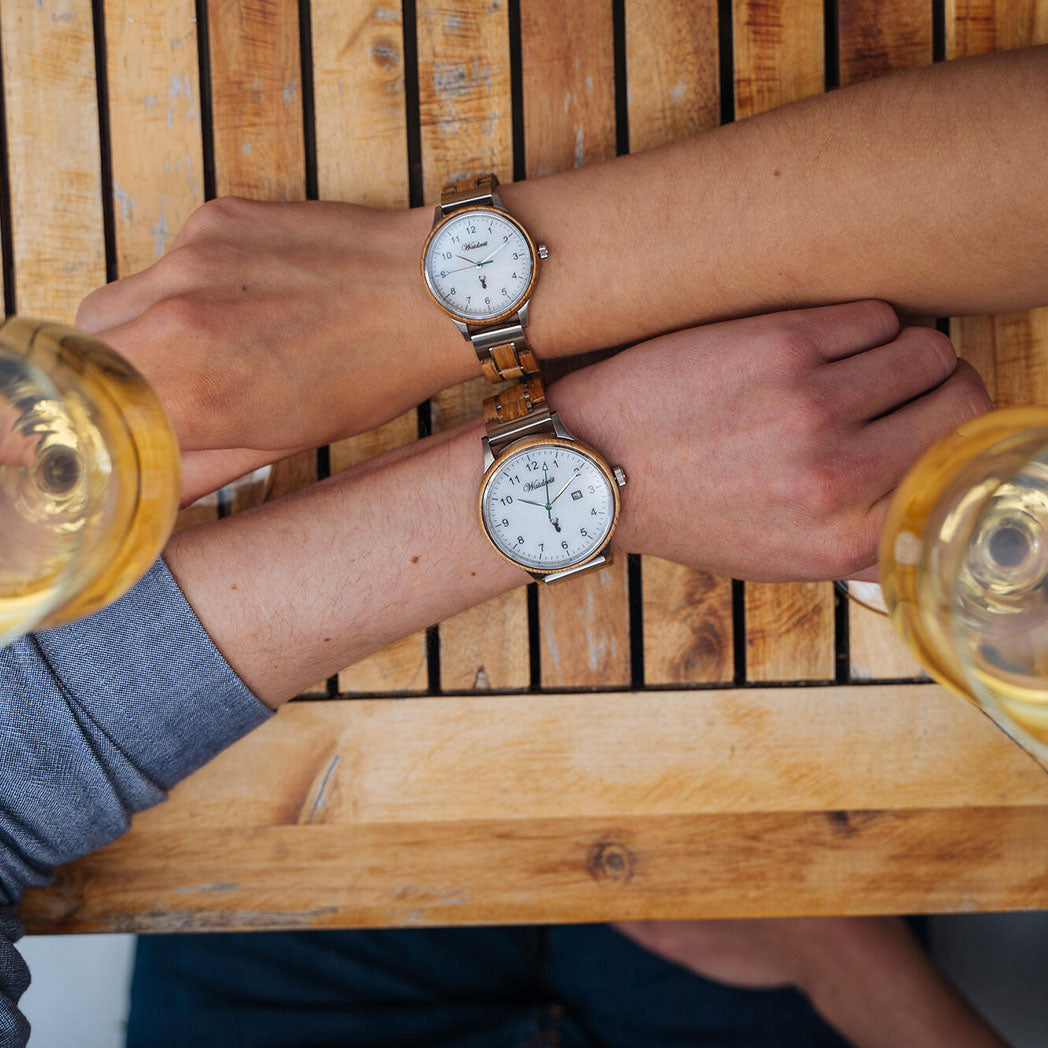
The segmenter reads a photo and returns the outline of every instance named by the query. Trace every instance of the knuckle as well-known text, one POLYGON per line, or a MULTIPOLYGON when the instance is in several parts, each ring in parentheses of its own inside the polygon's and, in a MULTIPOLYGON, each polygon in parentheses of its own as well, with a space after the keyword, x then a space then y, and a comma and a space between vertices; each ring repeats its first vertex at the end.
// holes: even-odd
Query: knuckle
POLYGON ((75 321, 76 326, 87 331, 96 331, 99 327, 98 321, 101 313, 101 303, 100 299, 104 294, 107 288, 103 287, 95 290, 86 296, 81 302, 77 310, 75 321))
POLYGON ((795 497, 799 500, 805 512, 817 521, 833 517, 842 507, 846 492, 838 471, 822 459, 811 463, 799 472, 794 482, 795 497))
POLYGON ((182 229, 181 238, 182 242, 190 241, 221 233, 239 223, 246 205, 251 204, 247 199, 231 196, 214 198, 197 207, 190 215, 182 229))
POLYGON ((150 305, 143 316, 142 321, 147 331, 155 337, 166 340, 206 334, 209 326, 207 313, 199 299, 186 295, 172 295, 150 305))
POLYGON ((934 328, 922 327, 913 327, 906 330, 907 341, 911 344, 910 349, 916 365, 922 370, 922 374, 929 386, 941 385, 957 368, 957 356, 952 343, 946 335, 934 328))
POLYGON ((877 344, 884 344, 897 336, 900 329, 900 320, 895 310, 888 302, 878 299, 868 299, 852 303, 850 307, 855 309, 864 329, 868 329, 869 338, 877 344))
POLYGON ((968 421, 992 409, 992 401, 981 379, 973 369, 967 366, 957 371, 950 381, 950 391, 953 410, 957 424, 968 421))

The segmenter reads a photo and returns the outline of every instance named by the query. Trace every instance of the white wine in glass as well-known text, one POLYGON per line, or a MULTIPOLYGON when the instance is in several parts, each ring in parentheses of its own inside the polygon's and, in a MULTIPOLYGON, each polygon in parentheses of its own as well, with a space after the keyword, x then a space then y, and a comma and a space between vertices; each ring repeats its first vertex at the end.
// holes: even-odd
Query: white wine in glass
POLYGON ((902 480, 889 509, 880 549, 880 579, 885 605, 896 629, 934 677, 976 704, 1014 739, 1048 768, 1048 408, 1031 406, 994 411, 959 427, 928 450, 902 480))
POLYGON ((33 629, 57 625, 87 615, 119 597, 145 573, 170 535, 177 510, 180 481, 179 449, 168 417, 152 390, 134 368, 97 339, 68 326, 14 316, 0 325, 0 646, 33 629))

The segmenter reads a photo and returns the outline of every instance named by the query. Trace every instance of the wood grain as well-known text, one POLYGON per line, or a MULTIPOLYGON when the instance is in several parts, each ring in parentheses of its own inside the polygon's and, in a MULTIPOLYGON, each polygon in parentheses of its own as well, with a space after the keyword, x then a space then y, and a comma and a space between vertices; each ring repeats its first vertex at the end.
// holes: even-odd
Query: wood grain
MULTIPOLYGON (((305 198, 305 168, 301 74, 297 7, 274 0, 210 0, 208 14, 216 193, 271 200, 301 200, 305 198)), ((266 497, 273 498, 315 482, 317 474, 314 452, 305 452, 274 464, 266 497)), ((260 501, 261 493, 252 485, 233 495, 233 510, 246 509, 260 501)))
POLYGON ((443 184, 492 171, 504 182, 512 179, 513 165, 508 6, 488 0, 466 0, 450 4, 442 0, 420 0, 417 7, 421 153, 425 203, 436 204, 443 184))
POLYGON ((717 2, 713 0, 682 4, 675 0, 626 0, 625 7, 629 137, 630 151, 636 152, 693 135, 717 126, 720 119, 720 95, 717 2))
POLYGON ((101 188, 101 169, 91 0, 1 0, 0 5, 0 42, 2 46, 11 213, 11 239, 15 284, 15 303, 6 302, 7 309, 72 324, 81 299, 106 281, 101 188))
MULTIPOLYGON (((840 81, 843 86, 908 68, 930 64, 933 57, 932 7, 924 0, 869 0, 839 4, 839 31, 840 81)), ((888 618, 849 601, 849 674, 854 680, 916 678, 924 676, 921 666, 893 629, 888 618)))
MULTIPOLYGON (((527 0, 521 6, 521 40, 526 172, 530 178, 611 158, 616 152, 612 7, 608 4, 562 4, 552 0, 527 0)), ((627 559, 621 556, 608 568, 539 590, 541 683, 546 688, 627 686, 631 678, 627 559)))
MULTIPOLYGON (((658 146, 717 126, 720 118, 719 66, 717 5, 714 1, 684 5, 668 0, 652 3, 629 0, 625 6, 629 140, 631 152, 658 146)), ((676 684, 732 681, 733 675, 732 589, 730 580, 647 556, 641 560, 644 637, 643 648, 645 682, 651 684, 676 684)))
MULTIPOLYGON (((441 688, 445 690, 459 692, 495 690, 506 691, 526 689, 530 683, 530 641, 526 587, 517 588, 439 623, 441 688)), ((432 400, 432 424, 434 432, 449 430, 480 416, 482 400, 491 394, 493 387, 486 379, 478 378, 470 382, 445 390, 432 400)), ((478 442, 478 470, 480 464, 481 450, 478 442)))
MULTIPOLYGON (((163 256, 190 215, 205 199, 198 60, 198 39, 194 0, 177 0, 158 10, 152 0, 113 0, 105 6, 105 21, 113 207, 118 277, 141 271, 163 256)), ((175 531, 183 531, 218 517, 217 500, 210 498, 180 511, 175 531)))
MULTIPOLYGON (((824 85, 823 5, 820 0, 738 0, 734 5, 734 55, 735 117, 739 119, 822 92, 824 85)), ((745 586, 746 679, 759 682, 832 679, 834 675, 834 597, 832 584, 768 584, 750 583, 745 586)))
POLYGON ((527 177, 536 177, 615 157, 614 57, 612 6, 605 3, 561 3, 557 0, 525 0, 521 5, 522 73, 527 177))
POLYGON ((842 86, 885 75, 894 71, 931 64, 933 57, 932 5, 923 0, 849 0, 838 8, 840 80, 842 86))
MULTIPOLYGON (((951 336, 959 353, 980 371, 996 404, 1003 407, 1032 403, 1048 403, 1048 308, 1023 312, 955 318, 951 322, 951 336)), ((946 7, 946 56, 950 58, 1048 43, 1048 3, 1043 0, 948 0, 946 7)))
MULTIPOLYGON (((418 692, 428 689, 428 663, 426 633, 421 631, 397 641, 369 657, 342 670, 338 675, 338 690, 344 694, 418 692)), ((418 434, 417 410, 413 409, 379 428, 332 445, 330 449, 331 473, 335 474, 367 461, 382 453, 415 442, 418 434)))
POLYGON ((406 207, 409 201, 407 134, 404 85, 403 27, 400 4, 391 5, 368 0, 311 0, 311 15, 318 178, 320 198, 342 200, 384 208, 406 207))
MULTIPOLYGON (((433 0, 423 0, 418 6, 418 40, 421 150, 425 203, 437 204, 444 183, 493 171, 502 182, 512 180, 513 166, 508 7, 482 0, 450 5, 433 0)), ((530 683, 529 634, 526 589, 519 588, 444 621, 439 626, 441 687, 452 691, 525 689, 530 683)), ((482 378, 439 393, 432 401, 432 431, 441 432, 481 416, 483 400, 494 388, 482 378)), ((477 461, 482 461, 478 442, 477 461)))
MULTIPOLYGON (((319 197, 385 208, 405 208, 409 201, 406 109, 404 99, 403 27, 400 7, 357 0, 313 0, 311 5, 318 182, 319 197)), ((428 688, 426 633, 422 631, 395 643, 338 673, 338 690, 345 693, 419 692, 428 688)), ((333 474, 418 438, 417 412, 412 410, 376 430, 337 443, 329 449, 333 474)))
POLYGON ((735 115, 738 120, 784 104, 821 93, 824 87, 824 32, 822 0, 734 0, 733 15, 735 115))
POLYGON ((171 930, 609 919, 613 918, 1028 908, 1048 903, 1048 777, 974 708, 934 685, 588 695, 350 701, 294 704, 177 788, 168 803, 137 816, 129 836, 63 871, 57 885, 27 894, 22 914, 32 930, 171 930))

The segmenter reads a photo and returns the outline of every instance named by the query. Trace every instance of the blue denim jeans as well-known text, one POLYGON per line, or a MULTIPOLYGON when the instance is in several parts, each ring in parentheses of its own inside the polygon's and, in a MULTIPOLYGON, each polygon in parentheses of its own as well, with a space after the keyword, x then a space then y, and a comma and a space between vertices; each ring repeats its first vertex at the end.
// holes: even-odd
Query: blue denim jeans
POLYGON ((846 1048, 846 1042, 820 1020, 802 995, 791 990, 757 991, 732 988, 696 976, 645 951, 603 924, 570 926, 385 930, 149 936, 138 939, 127 1044, 131 1048, 320 1048, 694 1048, 846 1048))

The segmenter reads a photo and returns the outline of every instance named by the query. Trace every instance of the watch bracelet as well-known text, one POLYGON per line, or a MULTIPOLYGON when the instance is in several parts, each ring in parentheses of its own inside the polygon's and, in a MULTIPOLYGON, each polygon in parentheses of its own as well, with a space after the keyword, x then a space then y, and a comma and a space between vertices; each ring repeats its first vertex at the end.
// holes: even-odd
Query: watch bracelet
MULTIPOLYGON (((515 380, 538 373, 538 365, 524 335, 522 322, 508 325, 504 321, 487 327, 479 326, 474 330, 467 325, 468 332, 466 336, 474 346, 484 377, 492 383, 515 380)), ((444 217, 459 209, 474 206, 489 206, 508 212, 497 192, 499 181, 494 172, 450 183, 442 188, 439 212, 444 217)))

